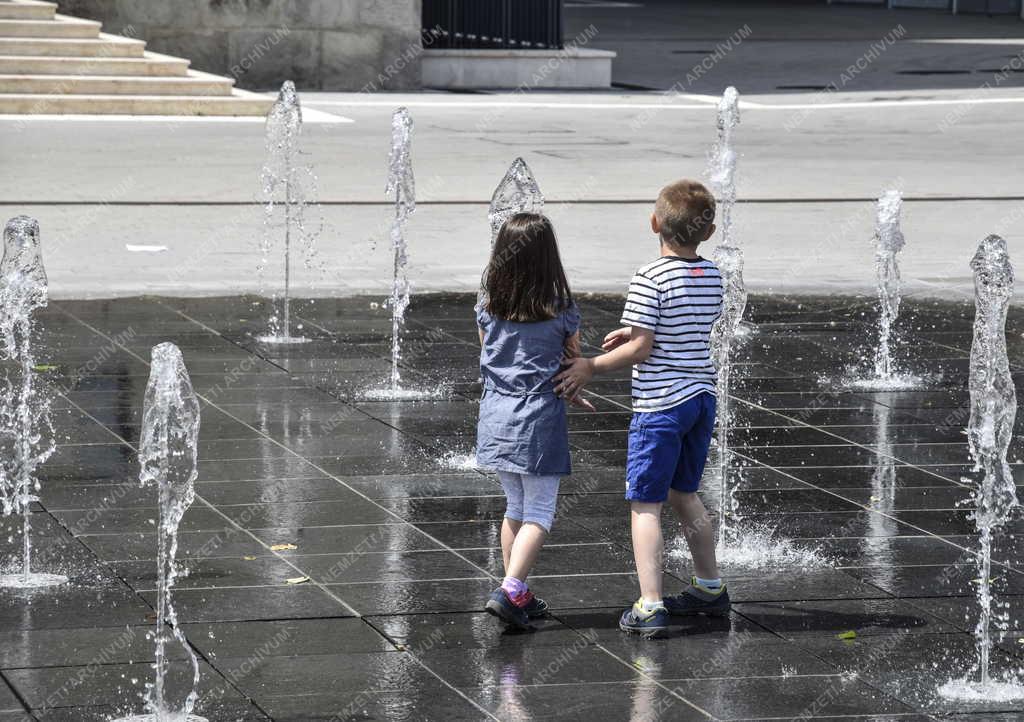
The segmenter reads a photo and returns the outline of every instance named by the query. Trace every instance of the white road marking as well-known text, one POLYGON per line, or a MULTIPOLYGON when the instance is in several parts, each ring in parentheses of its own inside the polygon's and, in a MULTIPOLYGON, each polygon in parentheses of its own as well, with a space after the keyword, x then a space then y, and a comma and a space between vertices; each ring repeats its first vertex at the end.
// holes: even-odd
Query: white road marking
MULTIPOLYGON (((578 103, 495 101, 468 102, 464 101, 443 102, 431 101, 318 101, 314 99, 306 99, 304 107, 315 106, 364 107, 382 107, 393 108, 401 106, 408 107, 441 108, 512 108, 535 109, 623 109, 627 110, 672 108, 673 109, 705 109, 713 106, 705 104, 697 105, 674 104, 669 102, 641 104, 595 103, 578 103)), ((719 102, 716 97, 713 103, 719 102)))
POLYGON ((125 246, 126 250, 130 252, 153 253, 159 253, 167 251, 168 247, 164 245, 146 245, 126 244, 125 246))
MULTIPOLYGON (((720 99, 716 96, 689 95, 680 97, 684 100, 697 101, 702 105, 675 103, 668 100, 658 103, 600 103, 484 100, 478 101, 431 101, 407 100, 403 101, 333 100, 318 101, 310 98, 306 102, 306 106, 352 107, 406 107, 468 109, 507 108, 513 109, 616 110, 632 111, 647 110, 677 110, 714 109, 720 99)), ((807 110, 866 109, 876 108, 1024 103, 1024 96, 1004 96, 991 98, 977 97, 930 99, 904 99, 896 100, 794 103, 782 103, 774 104, 740 99, 741 109, 777 111, 807 110)))

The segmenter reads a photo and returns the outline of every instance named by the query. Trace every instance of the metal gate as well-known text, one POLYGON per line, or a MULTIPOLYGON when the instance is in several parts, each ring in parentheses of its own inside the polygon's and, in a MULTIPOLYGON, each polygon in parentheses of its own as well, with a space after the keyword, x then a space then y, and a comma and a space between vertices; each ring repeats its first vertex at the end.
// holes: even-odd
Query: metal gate
POLYGON ((423 45, 430 48, 513 49, 563 48, 563 35, 562 0, 423 0, 422 23, 423 45))

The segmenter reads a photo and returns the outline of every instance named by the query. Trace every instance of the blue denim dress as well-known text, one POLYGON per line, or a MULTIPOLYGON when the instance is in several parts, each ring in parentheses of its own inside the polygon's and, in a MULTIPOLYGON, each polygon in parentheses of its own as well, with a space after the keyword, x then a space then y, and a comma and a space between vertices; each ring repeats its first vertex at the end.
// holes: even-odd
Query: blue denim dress
POLYGON ((566 475, 571 471, 565 401, 553 394, 553 378, 560 370, 566 340, 578 330, 580 323, 579 309, 573 304, 554 319, 529 323, 512 322, 492 316, 480 304, 477 308, 477 323, 484 333, 480 361, 483 384, 477 434, 477 464, 484 469, 536 475, 566 475))

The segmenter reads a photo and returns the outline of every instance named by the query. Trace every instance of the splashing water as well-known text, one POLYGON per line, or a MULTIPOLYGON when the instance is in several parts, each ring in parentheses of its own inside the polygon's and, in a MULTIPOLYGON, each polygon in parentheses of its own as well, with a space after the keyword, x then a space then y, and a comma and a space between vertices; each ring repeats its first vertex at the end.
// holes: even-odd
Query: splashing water
POLYGON ((172 721, 205 722, 204 718, 192 714, 198 696, 199 666, 197 657, 180 629, 170 593, 177 575, 176 561, 178 528, 184 514, 194 501, 197 474, 200 408, 179 349, 173 343, 162 343, 152 349, 150 375, 145 394, 139 453, 140 461, 140 481, 143 486, 157 485, 159 501, 157 617, 155 632, 155 679, 148 689, 146 698, 148 714, 122 718, 119 722, 167 722, 172 721), (165 647, 174 639, 187 653, 193 669, 193 686, 181 707, 172 709, 166 697, 165 682, 169 665, 165 647))
MULTIPOLYGON (((782 537, 768 527, 743 525, 732 529, 734 538, 729 544, 716 547, 716 559, 720 568, 728 570, 740 569, 747 570, 793 570, 797 569, 807 571, 829 567, 829 561, 816 550, 800 547, 791 540, 782 537)), ((680 538, 670 547, 669 557, 676 560, 692 561, 685 539, 680 538)))
POLYGON ((406 271, 407 261, 407 242, 405 236, 405 227, 409 217, 416 209, 415 182, 411 158, 411 141, 413 122, 408 110, 403 107, 395 111, 392 118, 392 143, 389 161, 389 171, 386 193, 393 197, 395 205, 395 213, 390 232, 391 244, 394 254, 394 277, 390 304, 392 308, 392 365, 390 381, 392 391, 398 392, 400 379, 399 364, 401 357, 401 340, 400 335, 406 311, 410 301, 410 288, 406 271))
POLYGON ((902 196, 898 190, 891 189, 884 192, 878 199, 876 208, 875 257, 879 303, 878 344, 875 350, 873 372, 866 372, 862 369, 850 368, 841 379, 823 378, 822 383, 828 385, 840 385, 847 388, 880 391, 920 388, 940 378, 939 374, 924 376, 901 372, 896 368, 892 353, 893 327, 899 315, 901 299, 901 279, 898 261, 898 256, 905 244, 905 238, 901 228, 902 196))
POLYGON ((898 316, 900 304, 900 274, 897 257, 906 242, 899 224, 902 207, 902 198, 899 190, 887 190, 877 201, 876 252, 875 256, 880 307, 879 330, 879 340, 875 355, 875 376, 880 379, 891 379, 894 373, 892 355, 890 347, 892 327, 898 316))
MULTIPOLYGON (((1011 683, 994 681, 990 674, 990 655, 992 646, 993 600, 991 585, 991 545, 993 532, 1006 522, 1017 505, 1016 489, 1007 457, 1017 409, 1016 392, 1011 375, 1006 345, 1005 324, 1014 282, 1014 275, 1005 240, 993 234, 983 240, 971 262, 975 277, 976 311, 969 372, 970 418, 967 427, 970 453, 976 470, 983 473, 974 495, 975 510, 973 517, 979 532, 980 549, 978 555, 978 598, 980 614, 975 630, 979 674, 977 680, 952 680, 938 690, 943 696, 968 699, 998 694, 1004 698, 1011 683)), ((1024 698, 1024 686, 1016 685, 1012 693, 1015 698, 1024 698)))
POLYGON ((292 335, 291 304, 291 258, 293 231, 301 247, 304 265, 308 268, 316 268, 319 264, 314 244, 322 229, 322 218, 313 228, 307 220, 307 211, 311 205, 319 212, 319 207, 315 200, 317 179, 310 166, 301 163, 299 146, 302 124, 302 111, 293 81, 286 81, 282 86, 278 97, 267 116, 266 125, 266 140, 267 158, 261 174, 261 188, 264 201, 264 229, 261 243, 260 284, 262 288, 271 253, 276 245, 272 238, 272 232, 283 226, 283 257, 284 269, 283 290, 275 291, 272 296, 275 309, 269 320, 269 333, 257 339, 263 343, 284 344, 305 343, 310 339, 292 335), (283 208, 283 224, 274 223, 278 204, 283 208))
POLYGON ((492 195, 488 216, 492 234, 491 239, 492 247, 504 222, 513 215, 523 212, 542 213, 544 206, 544 198, 535 177, 523 158, 519 157, 512 164, 492 195))
POLYGON ((10 371, 5 371, 0 396, 0 505, 5 515, 21 512, 23 520, 23 555, 21 573, 0 575, 0 587, 34 588, 66 583, 67 577, 54 574, 32 573, 31 568, 31 503, 38 500, 39 482, 35 472, 55 451, 53 428, 50 415, 50 399, 36 388, 33 336, 35 332, 34 312, 48 304, 48 284, 41 253, 38 221, 26 216, 18 216, 7 222, 3 236, 4 248, 0 271, 0 359, 15 366, 13 377, 10 371))
POLYGON ((739 94, 735 87, 729 86, 724 92, 718 106, 717 120, 718 136, 711 156, 708 174, 712 188, 719 202, 719 213, 721 233, 721 245, 728 246, 734 245, 734 232, 732 214, 737 198, 735 177, 737 162, 737 156, 732 144, 732 132, 740 122, 739 105, 739 94))
POLYGON ((470 471, 479 469, 477 462, 475 453, 463 453, 452 451, 446 453, 438 459, 440 466, 447 469, 462 471, 470 471))
POLYGON ((729 526, 739 521, 734 481, 730 472, 729 434, 731 421, 730 386, 731 368, 730 355, 747 301, 747 293, 743 278, 743 251, 736 247, 723 244, 716 248, 715 259, 722 278, 723 290, 722 313, 712 330, 711 345, 712 356, 718 376, 717 383, 717 431, 720 483, 718 546, 724 547, 736 539, 729 526))

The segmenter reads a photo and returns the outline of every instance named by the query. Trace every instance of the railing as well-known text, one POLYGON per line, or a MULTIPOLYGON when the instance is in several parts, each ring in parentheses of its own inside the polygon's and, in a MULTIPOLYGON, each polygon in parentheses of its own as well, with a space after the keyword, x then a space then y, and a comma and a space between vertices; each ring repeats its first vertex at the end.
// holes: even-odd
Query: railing
POLYGON ((423 0, 422 31, 424 47, 446 49, 527 49, 562 48, 563 21, 562 16, 562 0, 423 0))

